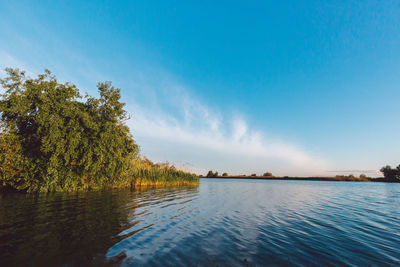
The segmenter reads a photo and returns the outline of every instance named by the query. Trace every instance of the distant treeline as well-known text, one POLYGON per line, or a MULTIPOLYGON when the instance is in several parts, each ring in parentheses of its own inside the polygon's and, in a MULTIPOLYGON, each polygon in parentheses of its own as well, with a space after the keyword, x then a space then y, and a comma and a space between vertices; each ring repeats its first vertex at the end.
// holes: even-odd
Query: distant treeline
POLYGON ((124 123, 128 118, 120 99, 120 89, 115 88, 108 82, 98 84, 99 98, 88 96, 82 97, 76 86, 69 83, 62 84, 48 71, 34 79, 26 76, 25 72, 14 69, 6 69, 8 76, 0 81, 4 93, 0 97, 0 189, 32 192, 43 191, 70 191, 82 189, 95 189, 107 187, 122 187, 144 185, 179 184, 198 184, 197 175, 181 171, 167 164, 155 164, 149 160, 140 156, 138 146, 133 139, 128 128, 124 123))
MULTIPOLYGON (((211 170, 210 170, 205 177, 212 178, 221 177, 225 177, 229 177, 228 173, 225 172, 220 176, 218 172, 215 172, 215 173, 211 170)), ((261 177, 274 177, 271 172, 265 172, 261 177)), ((248 176, 254 177, 255 177, 258 175, 254 173, 248 176)), ((244 175, 234 175, 235 177, 238 176, 238 177, 241 176, 245 177, 248 175, 242 174, 244 175)), ((200 175, 200 177, 204 177, 203 175, 200 175)))
POLYGON ((262 175, 258 175, 254 173, 249 175, 244 174, 242 175, 228 175, 228 173, 224 172, 221 177, 218 173, 211 170, 205 176, 201 175, 199 177, 214 178, 230 178, 245 179, 249 178, 254 179, 263 179, 296 180, 310 180, 333 181, 366 181, 389 182, 400 182, 400 164, 397 168, 393 169, 389 166, 383 167, 380 171, 384 174, 384 178, 376 178, 368 177, 367 175, 363 174, 356 176, 352 174, 346 175, 338 175, 331 177, 302 177, 280 176, 275 176, 270 172, 266 172, 262 175))

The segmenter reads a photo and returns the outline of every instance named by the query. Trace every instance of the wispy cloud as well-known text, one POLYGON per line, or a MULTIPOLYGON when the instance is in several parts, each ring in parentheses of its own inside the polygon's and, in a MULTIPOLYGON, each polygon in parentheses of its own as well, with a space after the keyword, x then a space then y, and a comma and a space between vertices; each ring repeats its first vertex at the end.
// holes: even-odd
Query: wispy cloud
POLYGON ((226 171, 237 174, 253 172, 261 173, 268 170, 283 175, 303 175, 323 173, 327 166, 326 161, 309 153, 295 145, 276 138, 267 138, 265 133, 251 129, 243 117, 234 116, 229 118, 223 117, 220 113, 215 111, 190 97, 182 86, 171 86, 168 96, 174 100, 176 111, 173 116, 167 110, 153 109, 136 104, 132 109, 133 117, 129 124, 135 137, 141 145, 143 153, 157 160, 183 161, 192 163, 193 171, 203 173, 209 169, 221 171, 226 171))
POLYGON ((4 51, 0 50, 0 77, 1 77, 5 75, 4 69, 7 68, 18 68, 27 72, 27 74, 32 76, 34 72, 37 72, 32 68, 33 67, 28 65, 24 62, 16 58, 12 55, 4 51))
MULTIPOLYGON (((278 138, 268 137, 266 133, 256 130, 248 125, 243 116, 224 116, 217 110, 203 104, 190 95, 190 90, 180 84, 168 73, 158 70, 158 78, 156 83, 149 73, 140 73, 141 78, 129 89, 124 84, 126 107, 133 116, 128 123, 135 138, 141 147, 143 154, 157 161, 169 161, 182 168, 189 169, 198 173, 203 173, 210 169, 221 171, 226 171, 233 174, 247 174, 255 172, 261 174, 266 171, 271 171, 279 175, 309 175, 322 174, 327 167, 327 161, 295 145, 278 138), (144 99, 147 95, 152 100, 139 102, 134 100, 139 87, 146 92, 140 94, 140 99, 144 99)), ((42 71, 19 60, 6 52, 0 51, 0 67, 16 67, 27 70, 30 76, 34 76, 42 71)), ((98 72, 94 71, 94 76, 100 81, 99 77, 104 77, 98 72)), ((73 75, 66 70, 63 78, 73 75)), ((134 77, 139 75, 135 72, 134 77)))

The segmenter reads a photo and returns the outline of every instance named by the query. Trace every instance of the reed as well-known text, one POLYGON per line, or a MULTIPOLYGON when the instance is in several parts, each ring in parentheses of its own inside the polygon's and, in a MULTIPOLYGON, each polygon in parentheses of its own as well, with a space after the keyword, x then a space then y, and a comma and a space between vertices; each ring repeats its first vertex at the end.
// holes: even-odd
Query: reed
POLYGON ((188 185, 195 185, 199 183, 199 178, 197 175, 177 169, 176 167, 167 163, 154 163, 146 158, 141 158, 139 157, 131 160, 131 167, 128 171, 128 178, 131 182, 131 187, 146 186, 163 186, 167 185, 171 186, 188 185))

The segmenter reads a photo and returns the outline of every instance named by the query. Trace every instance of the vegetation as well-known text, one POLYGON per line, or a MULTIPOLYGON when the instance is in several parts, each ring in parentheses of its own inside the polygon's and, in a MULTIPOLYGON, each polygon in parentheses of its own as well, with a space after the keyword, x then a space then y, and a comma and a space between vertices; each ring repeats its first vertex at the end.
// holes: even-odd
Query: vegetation
POLYGON ((169 163, 154 163, 145 157, 139 157, 133 159, 130 165, 130 169, 128 172, 130 177, 134 177, 134 179, 127 179, 131 184, 128 185, 133 186, 163 186, 167 184, 170 185, 194 185, 198 183, 199 179, 197 175, 186 172, 177 169, 172 165, 167 164, 169 163))
POLYGON ((206 177, 210 178, 211 177, 216 178, 214 177, 218 177, 218 172, 213 173, 213 171, 211 170, 207 173, 206 177))
POLYGON ((400 182, 400 165, 396 168, 392 168, 392 167, 388 165, 383 167, 380 170, 383 174, 386 181, 395 182, 400 182))
MULTIPOLYGON (((358 178, 354 174, 344 175, 337 175, 333 177, 303 177, 279 176, 275 176, 270 172, 265 172, 262 176, 258 176, 254 173, 250 175, 229 175, 225 173, 221 176, 225 178, 248 179, 260 179, 283 180, 299 180, 322 181, 345 181, 368 182, 400 182, 400 165, 396 168, 392 168, 389 166, 382 167, 380 171, 384 174, 384 178, 371 178, 364 174, 360 174, 358 178)), ((206 177, 217 178, 219 173, 213 173, 213 171, 209 171, 206 177)))
POLYGON ((356 177, 352 174, 348 174, 350 175, 337 175, 334 177, 338 180, 343 181, 369 181, 370 179, 365 175, 360 175, 360 177, 356 177))
MULTIPOLYGON (((211 170, 210 170, 205 177, 212 178, 217 178, 218 176, 218 172, 215 172, 215 173, 211 170)), ((273 177, 272 173, 268 172, 267 172, 262 175, 268 177, 273 177)), ((237 177, 235 176, 229 176, 227 172, 224 172, 222 175, 222 177, 237 177)), ((252 173, 254 174, 249 175, 249 177, 258 177, 256 173, 252 173)), ((239 176, 248 177, 247 175, 244 174, 242 175, 239 176)), ((201 175, 200 177, 202 177, 201 175)))
POLYGON ((37 191, 56 191, 101 188, 107 186, 116 187, 172 183, 177 184, 198 183, 198 176, 186 173, 166 164, 155 164, 139 155, 139 148, 133 139, 128 128, 124 123, 128 118, 120 100, 120 89, 115 88, 109 83, 98 83, 99 98, 88 96, 82 97, 76 86, 68 83, 62 84, 48 71, 34 79, 27 77, 23 71, 6 69, 8 76, 0 81, 4 90, 0 102, 0 188, 32 192, 37 191))

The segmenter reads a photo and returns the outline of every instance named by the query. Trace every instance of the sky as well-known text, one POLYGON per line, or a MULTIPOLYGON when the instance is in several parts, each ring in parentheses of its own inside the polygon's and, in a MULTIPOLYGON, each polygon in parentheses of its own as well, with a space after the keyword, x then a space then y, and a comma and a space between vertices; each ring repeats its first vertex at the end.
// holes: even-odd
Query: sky
POLYGON ((260 174, 269 171, 277 175, 310 175, 365 174, 376 177, 381 167, 388 164, 394 166, 399 165, 400 137, 400 1, 389 1, 198 1, 11 1, 1 0, 0 5, 0 68, 10 67, 24 69, 32 77, 49 68, 63 82, 75 83, 82 92, 97 96, 96 84, 101 81, 112 81, 114 86, 121 88, 122 98, 131 117, 127 123, 143 154, 155 161, 167 161, 181 168, 201 174, 211 170, 233 174, 260 174))

